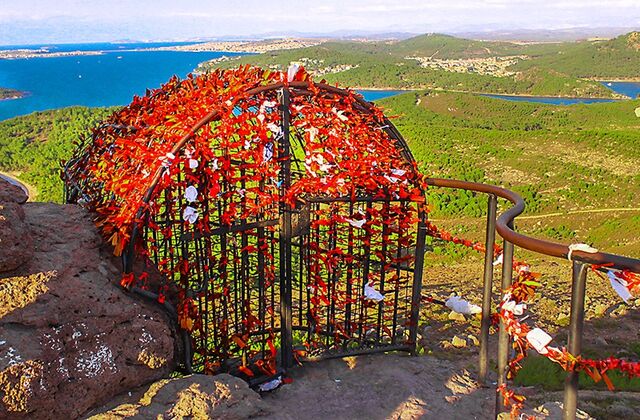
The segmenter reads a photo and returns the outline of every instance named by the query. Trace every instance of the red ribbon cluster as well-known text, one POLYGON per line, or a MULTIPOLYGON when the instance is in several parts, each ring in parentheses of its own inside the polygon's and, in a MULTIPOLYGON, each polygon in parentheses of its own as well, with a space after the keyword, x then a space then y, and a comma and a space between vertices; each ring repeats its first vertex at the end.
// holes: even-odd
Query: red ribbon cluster
MULTIPOLYGON (((322 320, 334 330, 335 343, 372 328, 388 328, 384 322, 396 314, 383 303, 381 319, 363 318, 354 326, 327 312, 331 300, 334 313, 357 301, 365 307, 361 291, 353 279, 362 267, 361 246, 366 246, 378 259, 383 268, 370 273, 370 285, 387 294, 406 289, 407 279, 397 275, 399 265, 409 264, 413 256, 399 252, 412 246, 411 226, 415 227, 418 211, 426 211, 423 191, 426 185, 414 162, 402 158, 403 149, 384 127, 385 118, 379 108, 364 109, 353 91, 344 96, 329 93, 312 83, 303 69, 292 76, 247 66, 180 80, 175 77, 160 88, 134 98, 131 104, 112 115, 97 129, 68 166, 75 182, 81 187, 87 206, 96 211, 96 222, 119 256, 130 244, 134 226, 138 229, 134 253, 148 265, 144 273, 124 273, 121 285, 154 289, 162 302, 169 295, 177 307, 180 326, 192 334, 194 362, 202 364, 206 372, 215 372, 220 366, 219 361, 239 356, 242 361, 239 370, 249 377, 258 372, 275 375, 276 333, 279 318, 272 297, 275 292, 278 223, 257 226, 261 223, 278 220, 283 206, 300 209, 319 197, 346 199, 347 204, 318 205, 313 211, 311 230, 321 233, 307 244, 308 286, 312 293, 308 317, 319 327, 322 320), (288 152, 282 149, 283 124, 278 91, 265 89, 256 94, 256 88, 302 80, 311 82, 304 90, 292 89, 289 127, 293 141, 288 152), (290 188, 282 188, 281 166, 286 159, 290 160, 293 173, 290 188), (244 240, 237 240, 234 235, 211 233, 226 227, 254 224, 242 230, 244 240), (379 205, 353 207, 362 196, 386 202, 379 205), (160 285, 150 284, 147 272, 157 270, 166 281, 160 285), (338 285, 328 286, 326 276, 334 276, 338 285)), ((321 344, 306 343, 309 350, 321 344)))

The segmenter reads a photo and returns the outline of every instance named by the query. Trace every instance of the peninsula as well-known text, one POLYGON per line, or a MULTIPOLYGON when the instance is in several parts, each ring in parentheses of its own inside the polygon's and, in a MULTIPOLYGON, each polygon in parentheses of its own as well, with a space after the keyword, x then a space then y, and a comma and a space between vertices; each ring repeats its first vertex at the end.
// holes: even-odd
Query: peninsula
POLYGON ((0 50, 0 59, 14 59, 37 58, 67 57, 70 56, 93 55, 100 55, 104 53, 101 51, 75 51, 51 52, 45 48, 41 48, 37 49, 26 49, 4 50, 0 50))
POLYGON ((270 39, 255 41, 218 41, 176 46, 153 48, 147 50, 172 51, 205 52, 218 52, 249 53, 258 54, 281 50, 288 50, 311 47, 318 45, 329 40, 325 39, 284 38, 286 39, 270 39))

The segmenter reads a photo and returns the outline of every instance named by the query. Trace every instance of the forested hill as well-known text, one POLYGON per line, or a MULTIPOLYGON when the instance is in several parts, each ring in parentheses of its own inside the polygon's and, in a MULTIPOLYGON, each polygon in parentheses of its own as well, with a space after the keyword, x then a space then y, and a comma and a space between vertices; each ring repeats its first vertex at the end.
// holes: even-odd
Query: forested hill
POLYGON ((558 44, 552 43, 519 43, 500 41, 483 41, 466 39, 440 34, 426 34, 407 39, 394 43, 387 43, 386 48, 389 53, 399 56, 413 55, 420 56, 427 56, 442 59, 461 59, 515 56, 520 55, 537 56, 557 51, 558 44))
POLYGON ((640 32, 632 32, 610 40, 600 40, 556 43, 518 43, 499 41, 478 41, 437 34, 429 34, 419 36, 388 45, 387 49, 391 54, 425 56, 442 59, 461 59, 515 56, 527 57, 519 60, 510 70, 519 71, 537 68, 551 70, 578 78, 613 79, 640 79, 640 32))
POLYGON ((631 33, 612 40, 556 43, 519 43, 496 41, 477 41, 436 34, 423 35, 401 41, 353 42, 327 42, 313 47, 271 52, 202 64, 197 71, 206 71, 216 67, 235 67, 241 64, 251 64, 283 70, 292 62, 300 62, 317 77, 325 78, 328 82, 364 88, 437 89, 503 94, 582 97, 614 97, 613 93, 596 81, 587 79, 611 79, 640 78, 640 33, 631 33))
POLYGON ((640 32, 633 32, 611 40, 601 41, 588 41, 560 44, 554 53, 548 53, 529 61, 524 60, 514 66, 514 70, 522 70, 534 67, 553 69, 563 73, 582 78, 592 78, 608 80, 621 79, 629 79, 640 80, 640 32))
POLYGON ((74 142, 82 133, 88 133, 90 128, 110 114, 114 110, 106 108, 73 107, 41 112, 0 122, 0 171, 21 173, 20 179, 36 187, 38 194, 37 201, 55 201, 60 202, 62 198, 62 185, 60 179, 60 159, 68 159, 72 152, 74 142))

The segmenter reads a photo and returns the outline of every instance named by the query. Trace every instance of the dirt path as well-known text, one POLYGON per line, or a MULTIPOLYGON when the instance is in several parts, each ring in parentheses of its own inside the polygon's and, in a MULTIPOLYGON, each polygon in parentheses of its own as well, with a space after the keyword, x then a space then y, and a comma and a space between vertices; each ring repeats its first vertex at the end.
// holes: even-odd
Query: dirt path
MULTIPOLYGON (((623 212, 640 212, 640 207, 636 207, 626 208, 614 208, 592 209, 577 210, 533 215, 521 216, 517 216, 515 220, 542 219, 552 217, 565 216, 577 214, 591 214, 600 213, 623 212)), ((436 222, 449 221, 453 219, 440 219, 430 218, 429 220, 432 222, 436 222)))
POLYGON ((575 214, 603 213, 613 212, 636 211, 640 211, 640 207, 636 207, 632 208, 614 208, 596 209, 576 210, 572 211, 543 214, 538 215, 518 216, 517 220, 531 219, 535 219, 551 217, 558 216, 563 216, 575 214))
MULTIPOLYGON (((452 361, 430 356, 413 357, 400 354, 378 354, 308 363, 289 372, 293 382, 261 396, 272 413, 257 417, 270 420, 361 419, 375 420, 392 419, 404 420, 425 419, 494 419, 496 396, 494 385, 483 387, 476 380, 476 357, 452 361)), ((517 392, 527 395, 529 401, 523 413, 540 420, 561 418, 561 402, 564 395, 560 392, 538 392, 532 388, 517 388, 517 392)), ((621 398, 610 392, 591 392, 579 401, 580 406, 594 409, 614 398, 616 414, 610 418, 631 419, 640 399, 635 393, 627 393, 621 398)), ((586 412, 579 410, 576 419, 592 419, 586 412)))
POLYGON ((490 388, 482 388, 474 379, 468 368, 472 368, 473 363, 447 361, 431 357, 411 357, 406 355, 381 354, 330 360, 314 363, 306 363, 303 367, 290 371, 294 382, 262 396, 272 411, 269 419, 434 419, 492 419, 495 402, 495 391, 490 388))

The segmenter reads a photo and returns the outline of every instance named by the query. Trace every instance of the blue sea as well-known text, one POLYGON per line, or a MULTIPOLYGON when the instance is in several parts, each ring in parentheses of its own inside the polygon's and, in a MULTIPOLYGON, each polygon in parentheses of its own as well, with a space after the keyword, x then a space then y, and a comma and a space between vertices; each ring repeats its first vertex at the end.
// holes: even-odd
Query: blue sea
POLYGON ((385 98, 408 92, 409 91, 397 90, 379 90, 368 89, 364 90, 358 90, 359 93, 363 95, 364 98, 368 101, 374 101, 385 98))
POLYGON ((105 52, 101 55, 0 60, 0 86, 27 92, 26 96, 20 99, 0 101, 0 120, 43 110, 74 105, 95 106, 125 105, 131 102, 133 95, 143 95, 146 89, 158 87, 174 74, 183 77, 195 69, 200 62, 232 54, 216 52, 133 51, 129 51, 138 48, 146 48, 176 44, 148 44, 71 44, 47 47, 50 51, 101 50, 105 52))
POLYGON ((60 52, 83 51, 116 51, 133 50, 154 48, 170 46, 177 46, 194 44, 192 42, 107 42, 103 43, 80 43, 58 44, 18 45, 0 46, 0 50, 11 50, 28 49, 32 50, 45 49, 51 53, 60 52))
MULTIPOLYGON (((26 96, 20 99, 0 101, 0 121, 38 111, 75 105, 92 106, 110 106, 125 105, 131 102, 133 95, 143 95, 146 89, 158 87, 173 75, 184 77, 197 67, 198 63, 225 55, 229 56, 235 54, 218 52, 135 51, 144 48, 181 45, 186 43, 103 43, 95 44, 34 45, 8 46, 0 49, 34 49, 45 48, 51 52, 84 51, 103 51, 102 55, 0 60, 0 87, 11 88, 26 92, 26 96)), ((372 101, 400 93, 402 91, 386 91, 373 90, 361 92, 367 100, 372 101)))
POLYGON ((618 93, 625 95, 632 99, 637 99, 640 94, 640 83, 632 82, 615 82, 603 81, 602 84, 618 93))

